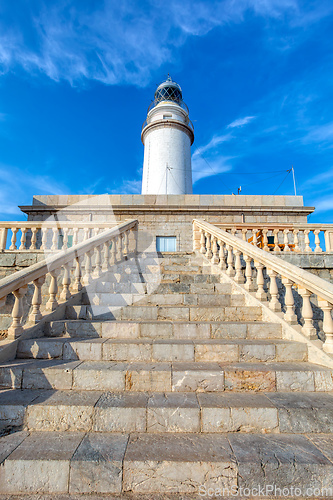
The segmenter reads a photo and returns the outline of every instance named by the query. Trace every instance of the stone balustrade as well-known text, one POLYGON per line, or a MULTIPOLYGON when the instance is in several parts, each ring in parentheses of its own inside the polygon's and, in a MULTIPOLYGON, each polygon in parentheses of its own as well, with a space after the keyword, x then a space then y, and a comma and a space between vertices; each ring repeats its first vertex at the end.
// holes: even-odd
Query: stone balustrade
POLYGON ((67 301, 72 295, 81 291, 83 287, 91 282, 94 278, 98 278, 104 272, 108 272, 113 264, 120 262, 123 258, 137 250, 137 220, 131 220, 100 232, 89 238, 90 227, 86 226, 87 236, 84 241, 79 243, 75 242, 71 248, 64 248, 55 254, 51 254, 44 260, 23 270, 16 272, 0 281, 0 309, 5 305, 7 296, 13 292, 15 300, 12 312, 12 323, 8 330, 8 338, 15 339, 23 333, 23 300, 29 284, 33 283, 34 289, 28 326, 32 326, 36 324, 46 315, 56 310, 59 304, 67 301), (50 282, 48 290, 48 299, 44 311, 41 310, 42 301, 41 292, 42 287, 48 274, 50 278, 50 282), (58 288, 59 278, 61 283, 61 290, 59 294, 58 288), (71 277, 70 269, 74 269, 73 279, 71 277))
POLYGON ((333 306, 333 285, 322 279, 298 267, 288 263, 275 255, 268 253, 247 241, 241 239, 219 227, 210 224, 204 221, 193 220, 193 250, 201 253, 214 264, 219 266, 223 271, 237 283, 243 285, 247 291, 254 292, 257 299, 268 302, 270 309, 276 312, 283 310, 285 320, 292 325, 300 322, 302 326, 302 332, 309 340, 316 340, 318 336, 313 321, 313 311, 310 296, 315 295, 323 316, 323 330, 325 337, 323 348, 326 352, 333 353, 333 322, 331 313, 333 306), (302 300, 302 307, 299 321, 295 313, 295 296, 297 291, 302 300), (277 277, 283 287, 283 301, 281 291, 277 284, 277 277), (268 290, 266 286, 267 277, 269 281, 268 290))
POLYGON ((0 252, 8 251, 54 251, 65 250, 95 235, 99 232, 116 226, 120 222, 84 222, 62 221, 37 221, 31 222, 23 221, 7 221, 5 222, 0 222, 0 252))
POLYGON ((221 224, 214 225, 233 235, 239 237, 255 246, 266 251, 281 252, 295 252, 310 253, 333 252, 333 225, 325 224, 253 224, 249 223, 231 224, 221 224))

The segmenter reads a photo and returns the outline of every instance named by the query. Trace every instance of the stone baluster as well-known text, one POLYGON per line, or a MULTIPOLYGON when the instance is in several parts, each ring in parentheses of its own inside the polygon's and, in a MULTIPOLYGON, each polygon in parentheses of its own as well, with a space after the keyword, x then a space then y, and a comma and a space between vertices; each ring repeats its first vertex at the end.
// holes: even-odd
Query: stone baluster
POLYGON ((219 267, 223 270, 227 269, 226 268, 225 255, 225 244, 222 240, 218 240, 219 250, 219 267))
POLYGON ((232 235, 235 236, 237 232, 237 228, 233 227, 232 227, 230 232, 231 232, 232 235))
POLYGON ((320 239, 319 237, 320 229, 316 229, 315 231, 314 229, 315 241, 315 248, 314 252, 317 253, 321 253, 322 251, 321 247, 320 246, 320 239))
POLYGON ((121 262, 123 258, 123 240, 122 233, 120 233, 117 238, 117 243, 116 248, 117 246, 117 251, 116 256, 117 262, 121 262))
POLYGON ((206 253, 205 255, 207 259, 211 259, 212 258, 211 243, 211 236, 209 232, 207 232, 205 233, 206 239, 206 253))
POLYGON ((42 315, 40 311, 40 309, 42 302, 42 287, 45 282, 45 276, 43 276, 33 281, 34 288, 34 292, 32 300, 32 311, 29 316, 29 320, 31 323, 36 324, 42 319, 42 315))
POLYGON ((63 243, 62 250, 67 250, 68 248, 68 229, 66 226, 63 230, 63 243))
POLYGON ((252 259, 250 256, 243 254, 245 262, 246 262, 246 267, 245 271, 246 281, 244 287, 244 288, 250 292, 254 291, 254 285, 252 275, 252 269, 251 265, 252 259))
POLYGON ((284 284, 285 288, 285 301, 286 311, 284 314, 284 318, 288 323, 293 324, 297 324, 297 317, 294 311, 294 298, 293 294, 292 289, 293 282, 290 280, 286 278, 282 278, 282 283, 284 284))
POLYGON ((32 229, 31 227, 32 234, 31 241, 30 250, 35 250, 36 248, 37 234, 38 228, 34 227, 32 229))
POLYGON ((1 252, 6 250, 7 242, 8 228, 0 228, 0 252, 1 252))
POLYGON ((268 242, 268 229, 266 228, 264 228, 262 232, 263 234, 263 250, 265 251, 269 251, 268 242))
POLYGON ((302 287, 298 287, 300 295, 302 296, 303 302, 302 312, 302 316, 304 320, 304 324, 302 330, 305 336, 310 339, 317 339, 316 331, 313 325, 313 312, 311 303, 310 299, 311 293, 310 291, 302 287))
POLYGON ((201 254, 205 254, 206 252, 206 242, 205 233, 203 229, 200 229, 200 252, 201 254))
POLYGON ((51 250, 54 251, 56 251, 58 248, 58 228, 54 227, 55 228, 52 228, 53 233, 52 242, 51 250))
POLYGON ((124 245, 124 251, 125 259, 128 255, 129 253, 129 244, 128 235, 128 231, 126 231, 123 233, 124 245))
POLYGON ((307 228, 305 231, 304 229, 305 241, 305 252, 312 252, 312 250, 310 246, 310 242, 309 235, 310 232, 307 228))
POLYGON ((64 270, 63 278, 62 283, 62 290, 60 296, 60 301, 61 303, 65 302, 71 297, 71 293, 69 289, 71 281, 70 276, 70 270, 72 263, 67 263, 62 266, 64 270))
POLYGON ((256 285, 257 283, 256 299, 257 297, 260 301, 264 301, 267 300, 267 294, 264 288, 264 278, 263 273, 264 265, 259 262, 255 261, 254 260, 254 264, 256 268, 257 272, 256 285))
POLYGON ((85 273, 83 277, 83 281, 84 285, 87 285, 91 283, 92 279, 92 251, 89 251, 85 253, 85 273))
POLYGON ((281 311, 281 305, 279 301, 279 292, 277 284, 277 277, 278 273, 271 269, 267 268, 267 274, 270 278, 269 291, 270 298, 269 299, 269 306, 273 311, 277 312, 281 311))
POLYGON ((284 235, 284 252, 289 252, 291 251, 289 245, 289 239, 288 237, 289 229, 284 229, 283 233, 284 235))
POLYGON ((54 270, 49 272, 51 279, 49 289, 49 299, 46 304, 46 309, 52 311, 54 311, 58 306, 58 302, 56 298, 58 292, 58 288, 57 279, 59 272, 58 270, 54 270))
POLYGON ((9 248, 10 251, 14 251, 17 250, 16 244, 17 234, 18 230, 19 232, 19 228, 14 228, 16 227, 12 228, 12 231, 11 244, 9 248))
MULTIPOLYGON (((332 252, 333 250, 333 232, 331 228, 330 230, 326 230, 324 231, 325 249, 326 252, 332 252)), ((1 249, 1 241, 0 243, 0 251, 1 249)), ((1 234, 1 229, 0 231, 0 236, 1 234)))
POLYGON ((75 227, 74 229, 73 227, 73 245, 74 247, 77 243, 78 245, 79 237, 79 228, 75 227))
POLYGON ((85 241, 89 238, 90 230, 88 227, 85 227, 84 230, 84 241, 85 241))
POLYGON ((300 253, 299 241, 298 237, 299 231, 298 229, 294 229, 293 231, 294 243, 294 252, 300 253))
POLYGON ((273 232, 274 236, 274 250, 275 252, 279 252, 280 251, 279 242, 279 229, 275 229, 273 232))
POLYGON ((218 254, 217 239, 214 235, 212 238, 212 256, 211 260, 212 264, 218 264, 219 260, 218 254))
POLYGON ((234 279, 236 283, 243 284, 245 280, 244 277, 242 269, 241 258, 241 251, 236 249, 234 250, 235 256, 235 275, 234 279))
POLYGON ((274 270, 270 269, 267 269, 267 273, 270 278, 270 285, 269 289, 270 295, 271 297, 269 302, 269 306, 273 311, 277 312, 281 311, 281 305, 278 298, 279 292, 276 280, 277 274, 274 270))
POLYGON ((242 230, 242 239, 243 241, 247 241, 247 230, 248 229, 244 228, 242 230))
POLYGON ((102 246, 100 245, 95 248, 95 265, 94 276, 95 278, 99 278, 101 275, 101 254, 102 246))
POLYGON ((323 350, 329 353, 333 353, 333 323, 331 311, 332 311, 332 304, 318 297, 318 303, 319 307, 323 310, 323 330, 325 334, 325 341, 323 345, 323 350))
POLYGON ((109 271, 110 267, 110 251, 109 246, 110 248, 110 242, 108 241, 103 243, 103 255, 102 272, 104 273, 109 271))
POLYGON ((257 246, 257 229, 252 229, 252 244, 253 246, 257 246))
POLYGON ((111 258, 110 262, 112 266, 113 265, 116 263, 116 238, 118 237, 114 237, 112 240, 111 245, 111 258))
POLYGON ((138 232, 137 225, 135 228, 134 226, 131 230, 134 240, 134 247, 133 251, 136 255, 137 251, 138 243, 138 232))
POLYGON ((233 254, 232 247, 231 245, 227 245, 227 268, 226 273, 229 277, 233 277, 235 274, 234 268, 233 265, 233 254))
POLYGON ((74 292, 78 292, 82 290, 81 275, 81 258, 77 256, 76 258, 75 256, 75 263, 74 282, 73 287, 72 287, 74 292))
POLYGON ((26 250, 26 240, 27 228, 23 227, 21 229, 21 240, 19 250, 26 250))
POLYGON ((12 323, 8 330, 8 339, 14 339, 21 335, 23 331, 22 320, 24 312, 23 299, 27 291, 27 285, 24 286, 13 292, 15 299, 14 306, 12 312, 12 323))
POLYGON ((42 227, 41 232, 42 232, 42 236, 41 245, 40 249, 45 252, 47 249, 47 244, 48 228, 46 227, 42 227))

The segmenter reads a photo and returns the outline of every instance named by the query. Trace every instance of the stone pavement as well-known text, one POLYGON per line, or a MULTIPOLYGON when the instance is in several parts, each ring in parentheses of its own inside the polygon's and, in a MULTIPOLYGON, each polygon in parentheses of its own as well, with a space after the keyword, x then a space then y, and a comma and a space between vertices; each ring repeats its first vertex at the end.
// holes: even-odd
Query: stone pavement
POLYGON ((221 282, 221 275, 201 259, 189 254, 177 254, 156 259, 146 258, 144 268, 139 272, 131 262, 126 262, 88 287, 80 304, 68 307, 64 319, 47 324, 44 337, 19 342, 16 360, 0 364, 0 426, 3 435, 0 439, 0 492, 11 498, 17 493, 30 498, 108 498, 145 499, 242 498, 242 491, 250 490, 243 498, 269 498, 270 487, 284 488, 291 498, 307 498, 311 488, 316 499, 333 488, 333 382, 331 369, 309 363, 306 344, 282 339, 280 324, 262 322, 262 306, 247 306, 243 295, 235 292, 232 285, 221 282), (293 493, 293 488, 299 488, 301 495, 293 493))

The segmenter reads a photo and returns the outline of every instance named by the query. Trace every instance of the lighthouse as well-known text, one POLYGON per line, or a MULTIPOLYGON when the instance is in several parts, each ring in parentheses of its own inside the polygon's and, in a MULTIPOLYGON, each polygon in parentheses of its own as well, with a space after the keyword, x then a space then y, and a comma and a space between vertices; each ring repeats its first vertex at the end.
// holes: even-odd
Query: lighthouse
POLYGON ((143 125, 141 139, 144 145, 144 160, 142 184, 142 194, 168 195, 187 194, 192 194, 191 146, 194 140, 193 126, 189 118, 189 110, 183 100, 181 87, 168 76, 167 80, 161 83, 155 91, 154 100, 148 108, 147 118, 143 125))

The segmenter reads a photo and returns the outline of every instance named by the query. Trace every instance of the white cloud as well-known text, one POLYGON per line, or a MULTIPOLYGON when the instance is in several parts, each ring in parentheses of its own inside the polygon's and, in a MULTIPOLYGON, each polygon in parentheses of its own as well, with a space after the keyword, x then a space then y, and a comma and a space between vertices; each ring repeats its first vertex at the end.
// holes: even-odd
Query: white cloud
POLYGON ((218 146, 224 142, 230 141, 234 137, 230 134, 226 134, 224 135, 214 135, 210 141, 205 145, 201 146, 193 153, 192 158, 193 159, 194 158, 195 159, 198 155, 206 153, 210 153, 215 150, 218 146))
POLYGON ((153 72, 167 62, 173 62, 177 56, 176 49, 183 45, 189 36, 203 36, 216 27, 244 21, 245 15, 248 11, 268 19, 278 19, 288 14, 288 21, 300 24, 302 19, 309 23, 320 19, 328 9, 319 8, 308 11, 299 9, 298 0, 213 0, 209 2, 202 0, 177 0, 146 2, 136 2, 132 0, 93 2, 69 2, 65 0, 50 2, 43 1, 39 10, 28 5, 24 19, 24 25, 4 23, 0 23, 0 61, 3 73, 18 65, 30 73, 41 72, 56 81, 64 79, 75 85, 84 79, 92 79, 108 84, 133 84, 144 87, 150 80, 153 72), (26 26, 30 23, 28 35, 26 26))
POLYGON ((328 197, 323 199, 319 199, 319 200, 314 202, 315 210, 315 214, 319 213, 331 211, 333 210, 333 199, 332 195, 328 197))
POLYGON ((311 143, 315 142, 320 143, 324 143, 329 146, 333 148, 333 121, 324 125, 313 127, 311 129, 305 137, 303 137, 303 143, 311 143))
POLYGON ((194 159, 192 156, 192 178, 193 184, 202 179, 208 177, 215 176, 228 171, 232 168, 230 161, 233 158, 220 155, 218 157, 208 161, 204 157, 196 156, 194 159))
POLYGON ((142 183, 141 179, 139 180, 132 180, 124 179, 121 183, 117 188, 108 188, 107 191, 111 194, 141 194, 141 189, 142 183))
POLYGON ((0 214, 12 215, 15 216, 19 215, 22 217, 22 213, 13 200, 20 200, 21 204, 31 204, 33 195, 41 193, 44 194, 69 194, 70 190, 65 186, 49 176, 35 175, 30 174, 16 167, 11 166, 1 165, 0 168, 0 214))
POLYGON ((246 116, 246 117, 238 119, 237 119, 228 125, 227 128, 237 128, 242 127, 246 125, 256 118, 255 116, 246 116))

